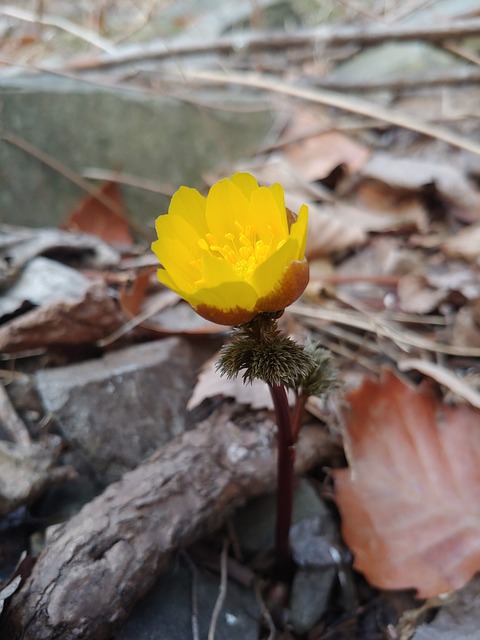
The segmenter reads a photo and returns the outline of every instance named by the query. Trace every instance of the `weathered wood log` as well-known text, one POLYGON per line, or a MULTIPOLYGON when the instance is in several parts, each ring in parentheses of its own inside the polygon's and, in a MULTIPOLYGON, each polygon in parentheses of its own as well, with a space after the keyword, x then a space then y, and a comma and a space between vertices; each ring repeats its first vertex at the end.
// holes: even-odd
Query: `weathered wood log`
MULTIPOLYGON (((63 640, 77 639, 103 640, 125 619, 134 603, 148 590, 162 570, 172 552, 218 526, 229 513, 249 498, 275 488, 276 458, 274 425, 268 420, 233 420, 225 407, 195 429, 172 441, 82 509, 80 513, 54 533, 51 541, 39 558, 32 573, 18 593, 13 597, 0 630, 0 636, 13 640, 63 640)), ((328 438, 319 428, 306 426, 297 446, 297 472, 302 472, 329 456, 328 438)))

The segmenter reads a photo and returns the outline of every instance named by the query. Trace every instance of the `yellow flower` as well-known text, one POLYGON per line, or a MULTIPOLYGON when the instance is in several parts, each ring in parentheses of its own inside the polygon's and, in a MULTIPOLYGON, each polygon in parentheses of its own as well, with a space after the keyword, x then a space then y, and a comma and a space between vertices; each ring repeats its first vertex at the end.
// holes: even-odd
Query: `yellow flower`
POLYGON ((196 189, 181 187, 172 198, 168 213, 159 217, 156 222, 158 240, 151 245, 162 266, 158 272, 159 280, 186 300, 204 318, 223 325, 242 325, 259 313, 280 311, 297 299, 305 289, 309 278, 308 264, 304 256, 308 216, 308 206, 302 205, 297 220, 285 206, 283 188, 278 184, 268 187, 260 187, 254 177, 247 173, 236 173, 228 179, 224 179, 213 185, 205 199, 196 189))

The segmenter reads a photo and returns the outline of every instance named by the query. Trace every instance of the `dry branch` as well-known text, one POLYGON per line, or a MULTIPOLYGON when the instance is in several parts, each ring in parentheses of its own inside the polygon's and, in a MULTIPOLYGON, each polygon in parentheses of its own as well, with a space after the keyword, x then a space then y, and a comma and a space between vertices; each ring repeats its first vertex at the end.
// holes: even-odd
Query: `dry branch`
MULTIPOLYGON (((75 517, 54 534, 51 542, 39 558, 30 577, 12 600, 0 635, 11 640, 70 640, 76 638, 102 640, 124 619, 137 599, 145 593, 165 566, 172 551, 191 542, 204 533, 217 527, 231 511, 252 496, 272 490, 275 485, 275 438, 271 422, 245 421, 235 423, 225 410, 167 445, 89 504, 75 517)), ((305 427, 297 449, 297 471, 301 472, 329 456, 326 436, 317 427, 305 427)))
POLYGON ((255 32, 234 34, 210 41, 183 42, 179 43, 172 42, 156 41, 136 47, 128 46, 123 51, 119 49, 113 53, 68 64, 64 68, 77 71, 95 70, 152 60, 157 60, 203 54, 221 54, 226 55, 238 53, 246 54, 262 51, 283 50, 294 47, 309 47, 314 53, 320 46, 365 45, 372 45, 394 40, 399 41, 424 40, 439 42, 455 38, 476 35, 480 32, 480 18, 462 21, 441 23, 437 25, 429 23, 417 25, 388 25, 376 26, 341 25, 325 26, 313 29, 286 32, 261 33, 255 32))

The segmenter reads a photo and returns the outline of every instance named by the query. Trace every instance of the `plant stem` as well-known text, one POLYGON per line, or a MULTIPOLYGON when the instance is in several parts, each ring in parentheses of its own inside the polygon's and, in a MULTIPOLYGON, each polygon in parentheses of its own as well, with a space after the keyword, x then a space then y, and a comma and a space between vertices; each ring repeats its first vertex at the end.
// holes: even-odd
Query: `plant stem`
POLYGON ((287 579, 290 572, 291 562, 289 540, 289 535, 292 516, 294 481, 295 443, 292 431, 291 416, 285 386, 268 385, 274 404, 277 422, 278 443, 277 460, 277 510, 276 533, 276 550, 280 574, 282 578, 287 579))
POLYGON ((291 429, 292 437, 294 444, 297 440, 302 424, 302 420, 304 415, 306 403, 309 397, 301 392, 297 397, 296 403, 291 421, 291 429))

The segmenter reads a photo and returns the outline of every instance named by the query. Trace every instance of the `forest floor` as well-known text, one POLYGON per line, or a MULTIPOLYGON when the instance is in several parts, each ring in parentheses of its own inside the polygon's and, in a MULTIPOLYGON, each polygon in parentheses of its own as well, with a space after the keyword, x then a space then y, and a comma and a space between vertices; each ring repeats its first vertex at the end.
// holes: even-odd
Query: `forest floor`
MULTIPOLYGON (((35 185, 22 188, 33 209, 54 196, 59 178, 75 205, 53 215, 41 214, 32 226, 17 226, 14 198, 0 215, 0 498, 0 627, 7 638, 225 639, 392 640, 457 640, 478 637, 480 584, 475 575, 480 569, 480 184, 480 17, 478 3, 410 0, 400 4, 372 0, 209 2, 130 0, 70 3, 45 0, 0 6, 0 82, 23 82, 26 76, 60 78, 146 102, 161 97, 193 108, 207 128, 197 125, 169 151, 172 164, 189 171, 193 155, 200 191, 235 171, 250 171, 261 184, 281 183, 290 210, 309 204, 307 253, 311 277, 304 295, 281 316, 280 328, 301 343, 311 338, 332 353, 340 385, 325 398, 309 400, 297 451, 298 479, 290 540, 295 567, 288 581, 278 578, 272 553, 275 512, 275 420, 267 387, 224 378, 214 369, 218 349, 229 338, 225 328, 203 320, 156 280, 157 260, 150 250, 155 214, 123 196, 129 188, 159 198, 158 215, 180 184, 166 164, 157 175, 133 173, 125 156, 103 166, 101 157, 71 156, 70 131, 46 119, 41 125, 46 147, 20 133, 33 124, 6 105, 15 91, 0 87, 7 115, 1 128, 0 161, 13 149, 44 172, 35 185), (236 140, 247 132, 259 112, 269 114, 261 136, 248 151, 236 140), (57 139, 69 152, 60 158, 47 141, 57 139), (222 112, 226 125, 212 125, 212 112, 222 112), (210 161, 201 164, 205 136, 210 161)), ((21 170, 8 159, 8 171, 18 173, 18 194, 22 189, 21 170)), ((98 150, 112 143, 97 133, 98 150)), ((118 121, 114 133, 121 139, 123 122, 118 121)), ((132 157, 143 153, 131 140, 132 157)))

